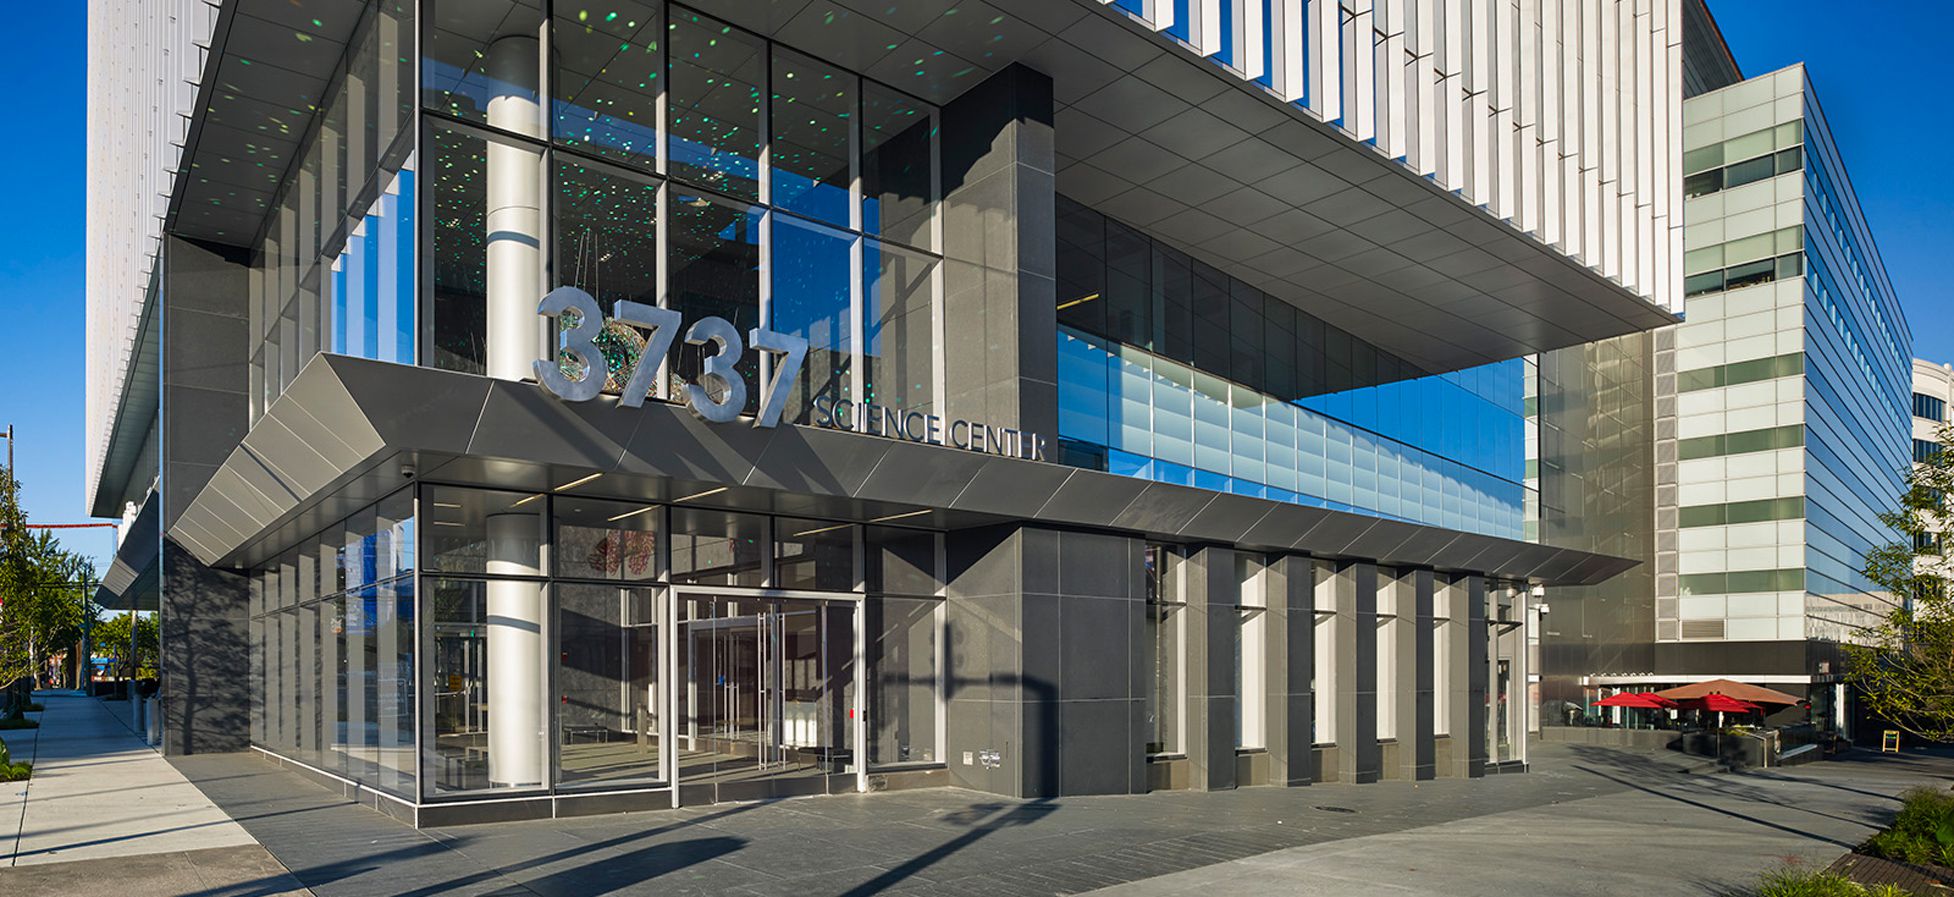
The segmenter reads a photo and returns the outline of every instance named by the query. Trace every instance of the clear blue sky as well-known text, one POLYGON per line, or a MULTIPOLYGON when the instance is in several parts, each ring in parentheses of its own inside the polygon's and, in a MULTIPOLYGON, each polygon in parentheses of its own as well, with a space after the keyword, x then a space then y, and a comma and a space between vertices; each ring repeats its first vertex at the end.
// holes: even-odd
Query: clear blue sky
POLYGON ((1915 357, 1954 364, 1954 295, 1948 271, 1938 267, 1954 255, 1954 187, 1945 162, 1948 147, 1954 144, 1954 105, 1943 85, 1950 56, 1954 56, 1954 5, 1935 0, 1854 4, 1831 0, 1710 0, 1709 5, 1746 77, 1805 62, 1913 334, 1915 357))
MULTIPOLYGON (((16 41, 0 59, 0 81, 18 88, 0 92, 0 120, 27 124, 0 144, 0 194, 8 205, 0 229, 0 348, 11 383, 0 394, 0 428, 12 422, 19 436, 18 461, 28 512, 38 522, 83 522, 82 415, 84 371, 83 196, 85 137, 85 23, 80 2, 23 4, 10 15, 11 28, 34 39, 16 41)), ((1908 313, 1918 357, 1954 362, 1954 313, 1939 265, 1954 252, 1954 184, 1941 157, 1954 140, 1954 105, 1940 89, 1954 31, 1954 8, 1938 3, 1877 4, 1881 14, 1869 17, 1820 0, 1712 0, 1712 7, 1746 75, 1764 73, 1801 60, 1808 63, 1890 274, 1908 313)), ((70 532, 63 541, 106 559, 113 544, 106 530, 70 532)))

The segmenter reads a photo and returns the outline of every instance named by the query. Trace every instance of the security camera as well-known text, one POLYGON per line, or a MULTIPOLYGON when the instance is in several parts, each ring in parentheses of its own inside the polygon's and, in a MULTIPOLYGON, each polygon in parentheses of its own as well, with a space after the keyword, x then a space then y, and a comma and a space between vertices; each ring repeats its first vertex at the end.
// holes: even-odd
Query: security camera
POLYGON ((416 475, 416 470, 414 466, 410 464, 402 464, 399 470, 401 477, 408 479, 412 479, 416 475))

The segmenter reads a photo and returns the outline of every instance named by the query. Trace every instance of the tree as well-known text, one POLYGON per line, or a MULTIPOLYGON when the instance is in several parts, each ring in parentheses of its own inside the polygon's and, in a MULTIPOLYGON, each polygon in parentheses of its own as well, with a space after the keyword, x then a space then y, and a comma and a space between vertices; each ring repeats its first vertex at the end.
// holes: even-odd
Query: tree
POLYGON ((1954 427, 1943 426, 1936 435, 1940 446, 1909 470, 1899 507, 1879 516, 1899 537, 1866 553, 1863 574, 1893 600, 1893 606, 1856 641, 1843 644, 1846 678, 1872 714, 1920 738, 1937 742, 1954 742, 1954 589, 1950 589, 1950 528, 1954 517, 1946 513, 1945 497, 1954 491, 1954 427))
POLYGON ((0 692, 10 693, 8 716, 18 719, 29 700, 36 675, 52 655, 79 640, 91 610, 86 589, 94 575, 90 561, 61 548, 59 541, 45 530, 37 532, 29 528, 26 512, 20 507, 18 483, 11 471, 0 471, 0 692))
POLYGON ((95 650, 111 659, 111 674, 135 678, 150 678, 156 675, 158 656, 158 626, 154 615, 138 616, 133 612, 101 619, 93 628, 92 635, 95 650), (134 628, 134 642, 132 655, 131 631, 132 619, 134 628))

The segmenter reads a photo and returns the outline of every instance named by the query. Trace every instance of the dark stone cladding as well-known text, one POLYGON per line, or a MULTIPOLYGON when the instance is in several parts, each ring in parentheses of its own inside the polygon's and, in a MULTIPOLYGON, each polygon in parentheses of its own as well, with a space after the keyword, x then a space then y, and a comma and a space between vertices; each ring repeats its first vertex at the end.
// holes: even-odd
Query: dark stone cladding
POLYGON ((924 511, 904 523, 950 529, 1013 521, 1114 531, 1166 540, 1218 544, 1559 584, 1597 583, 1635 565, 1630 560, 940 446, 787 424, 768 429, 704 423, 679 406, 657 403, 627 410, 608 397, 582 403, 559 402, 536 384, 331 355, 316 356, 229 455, 169 534, 206 564, 240 567, 257 561, 399 487, 409 468, 422 479, 537 491, 602 472, 604 493, 658 501, 728 486, 699 505, 858 520, 924 511))

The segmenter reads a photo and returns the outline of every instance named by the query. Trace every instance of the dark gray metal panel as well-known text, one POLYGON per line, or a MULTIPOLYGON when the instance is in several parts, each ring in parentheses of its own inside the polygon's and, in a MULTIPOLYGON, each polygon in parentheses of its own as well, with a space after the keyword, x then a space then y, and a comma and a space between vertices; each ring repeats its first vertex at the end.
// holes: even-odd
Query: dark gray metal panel
POLYGON ((1148 482, 1134 478, 1079 470, 1073 473, 1036 512, 1041 519, 1075 521, 1106 521, 1114 519, 1133 503, 1146 488, 1148 482))
MULTIPOLYGON (((119 610, 131 609, 132 600, 138 592, 138 581, 145 575, 154 578, 160 541, 159 523, 160 513, 159 495, 152 491, 148 495, 137 515, 123 535, 108 570, 104 572, 101 583, 96 592, 95 601, 108 609, 119 610)), ((150 607, 137 609, 154 610, 150 607)))
POLYGON ((268 412, 285 420, 287 427, 326 457, 349 467, 385 447, 386 441, 367 420, 368 411, 349 392, 337 374, 330 356, 318 355, 313 358, 272 405, 268 412))
POLYGON ((1320 557, 1341 557, 1346 555, 1348 547, 1367 532, 1370 527, 1383 521, 1344 513, 1332 512, 1333 516, 1314 528, 1299 541, 1295 547, 1320 557))
POLYGON ((1109 522, 1112 527, 1159 533, 1175 533, 1180 531, 1184 524, 1215 498, 1216 493, 1171 484, 1151 483, 1119 516, 1109 522))
POLYGON ((1233 543, 1240 541, 1243 535, 1271 511, 1273 503, 1264 500, 1224 493, 1219 493, 1179 531, 1183 534, 1233 543))
POLYGON ((562 402, 529 384, 493 383, 467 447, 470 455, 513 459, 603 471, 617 470, 642 416, 622 412, 609 397, 581 403, 562 402))
POLYGON ((991 513, 1030 516, 1050 498, 1072 473, 1069 469, 1054 465, 1030 463, 1004 458, 989 458, 970 480, 967 487, 951 503, 951 508, 991 513))
MULTIPOLYGON (((1539 546, 1489 538, 1487 546, 1465 564, 1464 569, 1502 577, 1512 577, 1523 566, 1531 568, 1531 564, 1523 565, 1519 562, 1534 552, 1543 550, 1539 546)), ((1551 552, 1556 549, 1543 549, 1551 552)))
POLYGON ((1343 553, 1393 563, 1415 563, 1414 559, 1401 556, 1398 549, 1424 528, 1417 525, 1390 520, 1379 520, 1344 547, 1343 553))
MULTIPOLYGON (((983 456, 952 450, 933 450, 925 447, 908 445, 892 445, 888 453, 863 483, 857 494, 859 498, 892 502, 904 502, 927 507, 948 507, 986 462, 983 456)), ((874 437, 854 437, 868 440, 874 437)))
POLYGON ((1321 524, 1328 518, 1329 512, 1282 502, 1273 502, 1270 511, 1240 536, 1240 543, 1247 546, 1280 549, 1290 549, 1313 528, 1321 524))
POLYGON ((774 430, 747 485, 803 494, 854 496, 858 493, 869 476, 886 457, 895 444, 888 440, 865 441, 850 438, 845 434, 811 428, 782 427, 774 430))
POLYGON ((298 498, 273 479, 262 467, 257 467, 260 481, 270 481, 268 485, 275 490, 269 494, 262 492, 241 475, 241 471, 248 470, 257 465, 242 464, 221 466, 210 476, 206 487, 225 497, 241 512, 249 523, 248 530, 241 522, 237 528, 250 532, 265 528, 298 505, 298 498))
POLYGON ((344 470, 334 465, 288 428, 274 414, 266 413, 245 437, 241 447, 252 454, 295 494, 304 495, 317 494, 344 470))
POLYGON ((1470 569, 1467 565, 1490 547, 1501 543, 1502 540, 1478 534, 1460 533, 1450 542, 1430 554, 1429 562, 1434 568, 1444 570, 1461 570, 1470 569))
POLYGON ((1417 565, 1430 565, 1438 554, 1464 534, 1452 531, 1417 525, 1409 536, 1393 553, 1392 557, 1379 559, 1399 563, 1417 565))
POLYGON ((637 416, 640 420, 617 469, 625 473, 666 476, 726 484, 746 483, 767 446, 768 434, 744 425, 713 426, 674 406, 650 403, 635 411, 619 411, 624 416, 637 416))
POLYGON ((1584 561, 1588 557, 1585 553, 1568 549, 1562 549, 1549 556, 1539 556, 1527 571, 1529 577, 1537 576, 1559 581, 1584 561))
POLYGON ((1582 585, 1589 585, 1603 582, 1640 564, 1632 559, 1590 554, 1586 556, 1566 573, 1564 578, 1570 582, 1582 585))
MULTIPOLYGON (((359 414, 387 446, 465 454, 493 381, 486 377, 422 367, 412 367, 340 356, 322 356, 331 375, 336 377, 353 400, 359 414)), ((314 371, 309 366, 300 379, 314 371)), ((336 421, 324 420, 330 427, 336 421)))

